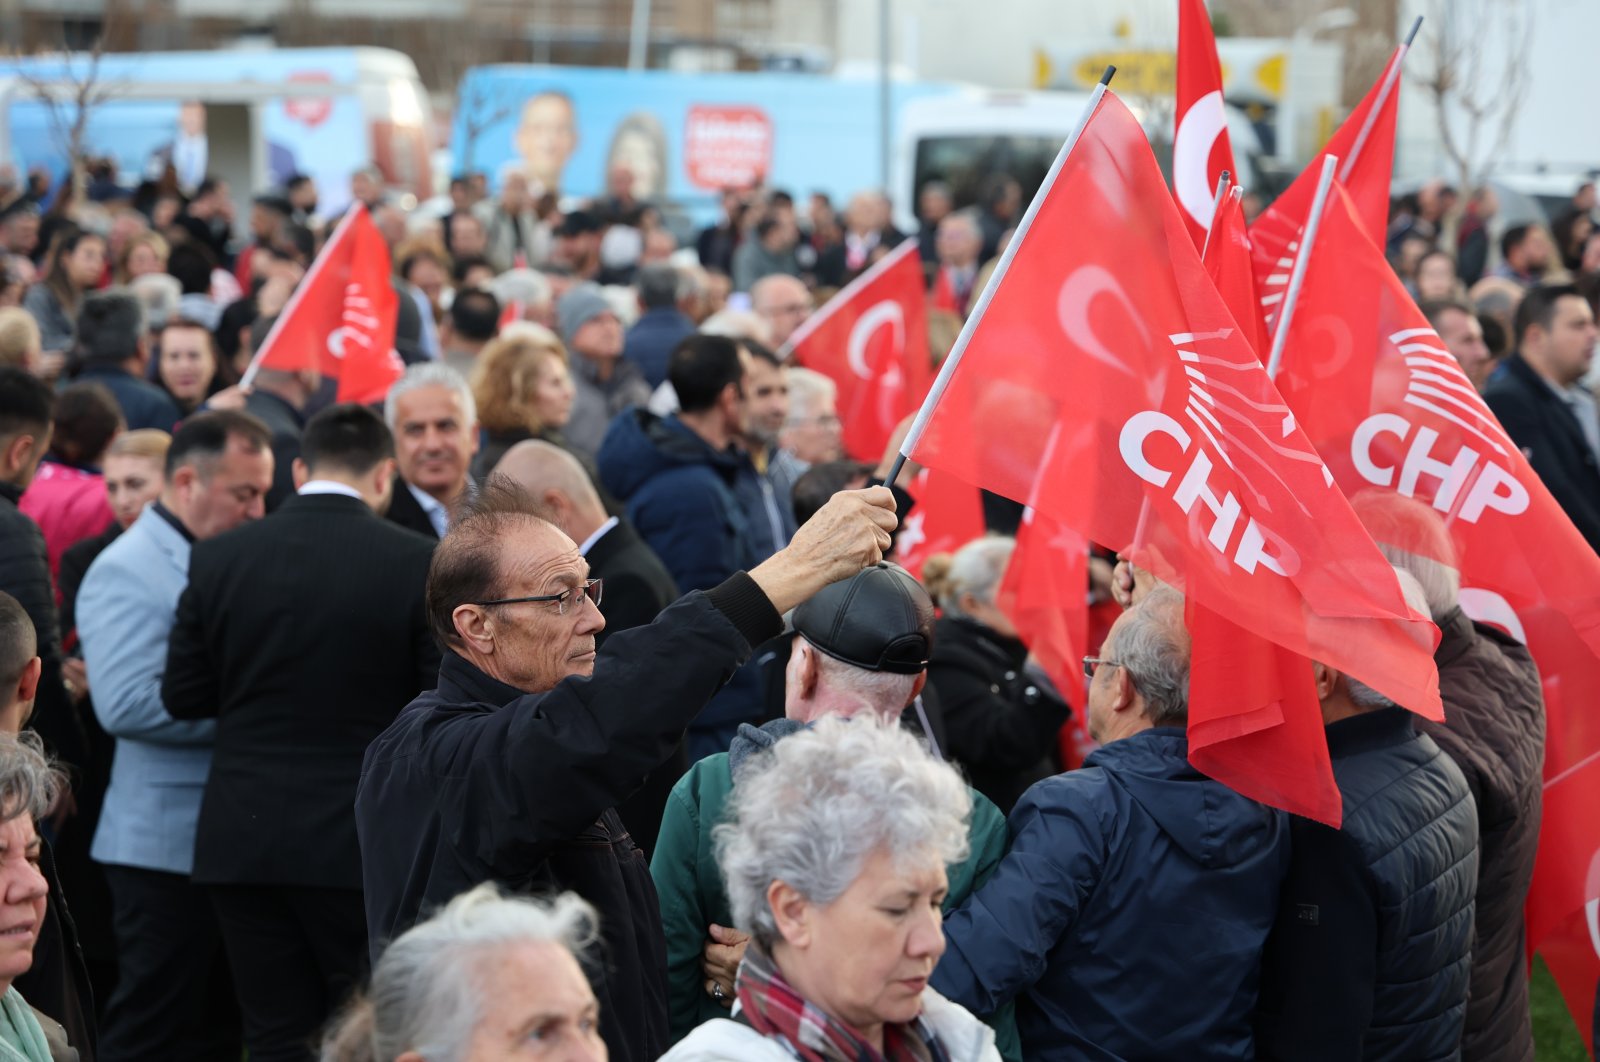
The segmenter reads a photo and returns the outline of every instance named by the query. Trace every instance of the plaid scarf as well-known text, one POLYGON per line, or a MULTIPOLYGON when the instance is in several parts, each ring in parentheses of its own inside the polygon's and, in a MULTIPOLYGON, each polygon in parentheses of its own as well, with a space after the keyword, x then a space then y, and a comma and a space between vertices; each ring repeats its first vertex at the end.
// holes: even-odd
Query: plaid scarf
POLYGON ((950 1056, 922 1015, 907 1024, 883 1024, 883 1053, 864 1042, 852 1028, 828 1015, 796 993, 767 954, 752 942, 738 971, 735 989, 740 1006, 735 1017, 766 1037, 779 1039, 802 1062, 950 1062, 950 1056))

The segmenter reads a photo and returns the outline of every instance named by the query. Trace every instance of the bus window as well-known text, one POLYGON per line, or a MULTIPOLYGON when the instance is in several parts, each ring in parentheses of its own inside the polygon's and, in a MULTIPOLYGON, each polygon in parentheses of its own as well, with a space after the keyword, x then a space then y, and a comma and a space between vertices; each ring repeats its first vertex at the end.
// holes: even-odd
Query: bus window
POLYGON ((1030 199, 1042 183, 1061 145, 1060 137, 1020 135, 954 135, 922 138, 915 145, 913 188, 918 192, 930 181, 942 181, 948 185, 958 208, 978 203, 986 178, 998 173, 1008 174, 1020 183, 1024 202, 1030 199))

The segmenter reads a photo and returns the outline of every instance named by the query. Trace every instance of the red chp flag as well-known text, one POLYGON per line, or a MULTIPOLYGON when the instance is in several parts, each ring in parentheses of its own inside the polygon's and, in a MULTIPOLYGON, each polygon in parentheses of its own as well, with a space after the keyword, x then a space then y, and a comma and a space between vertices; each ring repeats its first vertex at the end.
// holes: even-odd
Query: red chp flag
POLYGON ((903 522, 895 538, 895 561, 920 580, 922 568, 928 558, 936 554, 953 552, 986 532, 979 492, 972 486, 944 473, 924 468, 906 487, 915 503, 903 522))
POLYGON ((405 368, 394 347, 399 298, 390 282, 391 270, 389 249, 364 206, 358 204, 343 220, 289 300, 254 359, 245 379, 247 383, 257 369, 288 371, 319 370, 323 377, 338 379, 337 401, 372 403, 381 400, 405 368))
POLYGON ((882 456, 897 425, 917 408, 932 377, 923 275, 915 239, 904 241, 839 293, 798 328, 787 344, 798 364, 829 376, 838 388, 837 409, 842 421, 844 446, 853 458, 875 463, 882 456))
POLYGON ((1351 197, 1363 225, 1374 238, 1382 240, 1387 228, 1401 68, 1408 48, 1404 43, 1397 48, 1382 76, 1337 130, 1324 149, 1291 184, 1249 227, 1256 280, 1263 315, 1269 323, 1274 320, 1284 298, 1300 236, 1312 206, 1325 157, 1332 155, 1340 159, 1336 175, 1351 197))
MULTIPOLYGON (((1039 193, 994 278, 984 312, 970 320, 935 387, 936 404, 908 438, 910 458, 1034 507, 1093 542, 1134 543, 1133 561, 1256 636, 1350 673, 1400 703, 1436 719, 1442 716, 1432 654, 1437 628, 1407 608, 1396 579, 1280 398, 1208 278, 1138 123, 1114 94, 1106 93, 1039 193), (1135 535, 1146 509, 1148 534, 1135 535)), ((1303 791, 1282 796, 1278 806, 1333 821, 1339 804, 1320 727, 1305 741, 1290 726, 1270 724, 1273 757, 1302 765, 1303 791)), ((1251 763, 1218 779, 1246 794, 1269 796, 1251 763)), ((1233 698, 1223 705, 1190 704, 1204 718, 1242 710, 1233 698)))
POLYGON ((1221 172, 1227 170, 1236 173, 1224 106, 1221 69, 1213 33, 1204 0, 1179 0, 1179 32, 1176 66, 1176 113, 1173 146, 1173 191, 1197 251, 1205 245, 1207 231, 1212 227, 1215 192, 1221 172))
POLYGON ((1203 253, 1203 260, 1206 271, 1248 342, 1263 361, 1271 348, 1262 323, 1251 258, 1251 243, 1244 221, 1241 204, 1243 189, 1233 185, 1217 209, 1203 253))
POLYGON ((1559 962, 1588 970, 1579 1025, 1590 1027, 1600 942, 1600 694, 1600 559, 1556 503, 1394 275, 1354 201, 1334 185, 1294 313, 1278 384, 1347 495, 1399 493, 1434 511, 1450 539, 1461 580, 1460 604, 1470 617, 1501 628, 1528 646, 1541 673, 1547 715, 1543 826, 1526 916, 1530 950, 1543 947, 1553 934, 1577 937, 1561 950, 1559 962))

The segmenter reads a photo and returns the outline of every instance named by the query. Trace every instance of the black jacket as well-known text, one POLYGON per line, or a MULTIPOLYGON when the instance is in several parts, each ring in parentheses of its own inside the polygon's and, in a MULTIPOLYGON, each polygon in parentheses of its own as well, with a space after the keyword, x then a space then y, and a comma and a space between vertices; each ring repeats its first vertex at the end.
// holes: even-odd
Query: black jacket
POLYGON ((252 391, 246 398, 244 409, 261 420, 271 432, 271 448, 274 458, 274 468, 272 485, 265 498, 265 510, 270 513, 295 494, 292 469, 293 463, 300 455, 305 420, 301 412, 280 396, 258 389, 252 391))
POLYGON ((1522 449, 1535 472, 1593 549, 1600 550, 1600 467, 1574 414, 1518 352, 1512 354, 1492 377, 1482 396, 1516 445, 1522 449))
POLYGON ((90 364, 81 371, 77 378, 78 382, 88 381, 102 384, 110 391, 120 407, 128 430, 151 428, 172 432, 183 414, 168 393, 153 383, 135 376, 114 365, 90 364))
POLYGON ((1390 707, 1341 720, 1325 727, 1334 774, 1343 798, 1343 827, 1338 830, 1307 820, 1294 820, 1290 870, 1275 926, 1264 954, 1257 1057, 1308 1062, 1360 1059, 1370 1062, 1429 1062, 1458 1059, 1467 1000, 1478 865, 1478 823, 1472 799, 1460 769, 1428 736, 1417 733, 1407 711, 1390 707))
POLYGON ((574 890, 598 908, 602 940, 595 979, 604 1036, 614 1062, 654 1061, 667 1047, 665 951, 658 904, 646 862, 611 809, 668 756, 690 722, 757 644, 779 633, 782 620, 756 584, 742 572, 711 591, 692 593, 671 606, 652 624, 614 635, 599 652, 591 678, 567 678, 545 693, 529 694, 497 681, 454 653, 445 653, 437 690, 420 696, 368 750, 355 806, 373 954, 430 910, 478 883, 492 879, 518 891, 574 890))
POLYGON ((162 689, 164 702, 175 719, 218 718, 213 760, 199 816, 193 877, 199 883, 279 884, 356 889, 362 885, 353 806, 364 751, 418 692, 431 687, 439 659, 424 610, 424 587, 434 542, 381 521, 358 499, 336 495, 293 496, 272 516, 193 546, 189 584, 179 602, 162 689))
POLYGON ((1534 1048, 1529 1009, 1524 905, 1531 883, 1540 832, 1546 724, 1540 674, 1526 646, 1494 628, 1474 623, 1458 608, 1440 620, 1441 639, 1435 653, 1446 716, 1444 725, 1419 719, 1417 728, 1431 737, 1460 767, 1477 808, 1480 844, 1470 991, 1462 1047, 1463 1062, 1534 1062, 1534 1048))
POLYGON ((411 492, 405 481, 397 474, 392 485, 391 500, 385 517, 390 522, 433 539, 437 542, 440 537, 428 516, 411 492))
POLYGON ((1028 651, 1020 641, 1003 637, 970 619, 946 616, 937 621, 928 669, 929 683, 937 692, 947 743, 943 754, 963 767, 973 785, 1007 815, 1030 785, 1057 772, 1054 755, 1056 733, 1070 715, 1070 708, 1042 681, 1023 670, 1028 651))
MULTIPOLYGON (((626 521, 621 520, 592 545, 586 555, 592 578, 604 579, 601 611, 607 625, 596 638, 598 647, 615 633, 648 624, 679 596, 676 586, 662 563, 626 521)), ((681 742, 671 757, 649 773, 642 788, 617 806, 619 816, 648 859, 653 852, 667 801, 673 786, 689 767, 685 746, 681 742)))

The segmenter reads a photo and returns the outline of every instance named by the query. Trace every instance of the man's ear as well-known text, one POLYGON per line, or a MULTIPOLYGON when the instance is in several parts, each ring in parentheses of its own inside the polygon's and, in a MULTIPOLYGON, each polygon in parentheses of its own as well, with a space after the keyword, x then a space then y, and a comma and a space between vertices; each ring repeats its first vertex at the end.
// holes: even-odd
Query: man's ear
POLYGON ((1333 693, 1340 677, 1340 672, 1323 663, 1314 661, 1312 665, 1314 682, 1319 702, 1327 700, 1333 693))
POLYGON ((1110 677, 1114 687, 1114 698, 1111 710, 1119 712, 1130 710, 1135 706, 1137 699, 1137 693, 1131 672, 1124 665, 1113 668, 1113 673, 1110 677))
POLYGON ((3 463, 0 472, 8 478, 19 470, 28 462, 38 438, 34 432, 24 431, 9 438, 3 445, 3 450, 0 450, 0 459, 3 463))
POLYGON ((35 655, 24 668, 14 693, 17 700, 21 702, 31 701, 36 697, 38 685, 42 671, 42 661, 40 657, 35 655))
POLYGON ((387 495, 392 488, 396 465, 395 458, 386 458, 375 467, 371 475, 371 483, 374 493, 381 497, 387 495))
POLYGON ((916 676, 909 696, 907 702, 907 707, 918 697, 925 687, 927 679, 927 672, 925 670, 916 676))
POLYGON ((792 651, 799 655, 798 677, 799 693, 802 698, 809 699, 815 694, 819 676, 818 652, 801 638, 796 637, 792 651))
POLYGON ((468 646, 484 654, 492 654, 494 647, 494 630, 493 621, 488 612, 479 606, 470 603, 457 606, 452 615, 452 621, 457 635, 468 646))
POLYGON ((291 472, 293 484, 297 492, 310 478, 309 471, 303 459, 298 457, 293 459, 291 472))

